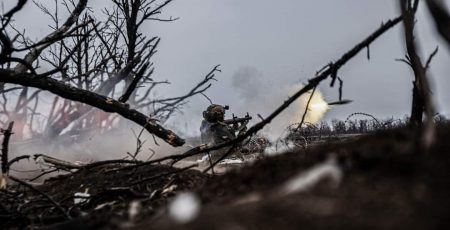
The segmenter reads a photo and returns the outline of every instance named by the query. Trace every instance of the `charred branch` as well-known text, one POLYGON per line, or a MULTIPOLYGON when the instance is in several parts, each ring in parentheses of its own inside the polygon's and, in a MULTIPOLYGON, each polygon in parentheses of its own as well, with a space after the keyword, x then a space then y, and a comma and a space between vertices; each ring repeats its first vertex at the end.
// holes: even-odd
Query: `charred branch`
POLYGON ((309 107, 315 92, 317 87, 314 87, 307 102, 304 113, 303 114, 300 122, 296 129, 296 131, 301 128, 304 122, 309 109, 309 107))
POLYGON ((111 98, 97 94, 92 92, 67 85, 57 80, 47 77, 39 77, 31 74, 25 73, 20 74, 11 70, 0 69, 0 76, 2 81, 6 83, 19 84, 23 86, 33 87, 49 91, 57 95, 67 99, 83 103, 100 109, 106 112, 117 113, 127 119, 132 121, 145 128, 149 132, 162 139, 173 146, 180 146, 186 142, 170 130, 164 128, 155 122, 149 117, 134 109, 130 109, 128 105, 117 101, 111 98))
POLYGON ((2 128, 1 132, 4 136, 2 144, 1 159, 1 170, 3 175, 7 175, 9 170, 8 158, 9 142, 10 138, 13 133, 12 134, 12 130, 14 123, 15 122, 10 122, 7 128, 8 129, 3 130, 2 128))
POLYGON ((34 154, 33 157, 35 161, 38 161, 38 159, 41 159, 44 163, 49 164, 50 164, 57 169, 69 170, 74 169, 78 169, 82 168, 82 166, 74 164, 70 162, 65 161, 52 157, 42 154, 34 154))
POLYGON ((10 24, 9 23, 9 22, 14 14, 21 10, 23 7, 27 2, 27 0, 18 0, 17 3, 17 5, 10 10, 3 16, 2 20, 2 24, 3 26, 0 31, 4 29, 4 25, 10 24))
POLYGON ((168 172, 156 175, 138 180, 130 183, 128 186, 133 186, 146 182, 158 179, 159 178, 160 178, 175 174, 180 173, 187 170, 192 168, 198 166, 198 164, 192 164, 192 165, 178 169, 173 170, 168 172))
POLYGON ((427 5, 430 12, 434 20, 437 30, 446 41, 450 48, 450 15, 447 11, 444 4, 444 1, 432 0, 426 0, 427 5))
POLYGON ((147 69, 149 65, 147 62, 136 75, 129 86, 128 87, 124 94, 119 98, 119 102, 125 103, 126 102, 127 102, 131 95, 135 90, 139 82, 144 76, 144 74, 147 69))
POLYGON ((428 58, 424 68, 426 69, 424 70, 428 70, 430 67, 432 61, 436 54, 438 53, 439 47, 436 47, 434 51, 432 52, 428 58))

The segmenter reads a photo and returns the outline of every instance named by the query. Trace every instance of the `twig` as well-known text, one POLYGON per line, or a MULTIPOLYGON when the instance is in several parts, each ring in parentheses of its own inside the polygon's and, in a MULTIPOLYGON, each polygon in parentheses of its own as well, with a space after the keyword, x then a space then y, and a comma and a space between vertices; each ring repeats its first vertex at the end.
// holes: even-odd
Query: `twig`
MULTIPOLYGON (((211 155, 210 157, 210 152, 207 152, 208 159, 210 164, 212 174, 215 175, 215 173, 212 160, 211 155)), ((206 170, 202 172, 207 172, 207 170, 206 170)))
POLYGON ((209 102, 211 104, 213 104, 212 100, 204 93, 202 91, 200 94, 206 98, 209 102))
POLYGON ((261 121, 265 120, 264 119, 261 114, 257 114, 258 118, 260 118, 261 121))
POLYGON ((304 113, 303 112, 302 118, 299 124, 295 130, 295 132, 299 130, 297 129, 300 129, 304 122, 306 116, 309 109, 310 104, 315 92, 317 87, 314 87, 307 102, 304 113))
MULTIPOLYGON (((148 67, 149 67, 149 63, 145 63, 144 65, 135 76, 123 95, 117 100, 120 102, 125 103, 130 97, 135 90, 139 82, 144 76, 144 74, 148 67)), ((157 44, 159 41, 158 39, 157 44)))
POLYGON ((32 181, 36 180, 45 175, 61 170, 58 168, 54 168, 54 169, 42 172, 42 173, 30 179, 28 179, 28 181, 32 181))
MULTIPOLYGON (((37 60, 44 49, 53 43, 47 43, 45 42, 48 41, 54 41, 57 37, 61 37, 65 32, 67 32, 78 19, 81 13, 86 7, 88 0, 80 0, 77 5, 73 10, 70 15, 61 27, 41 39, 39 43, 45 43, 42 47, 30 49, 30 51, 25 55, 24 59, 26 63, 30 65, 37 60)), ((26 69, 24 64, 20 63, 13 69, 17 72, 24 72, 26 69)))
POLYGON ((405 58, 403 59, 404 58, 400 59, 395 59, 395 61, 397 61, 402 62, 406 64, 410 67, 412 68, 412 65, 410 59, 408 55, 405 55, 405 58))
POLYGON ((8 168, 10 168, 12 164, 13 164, 21 160, 25 159, 29 159, 30 157, 30 155, 21 155, 23 156, 19 156, 14 158, 8 162, 8 168))
POLYGON ((214 162, 210 164, 211 165, 207 167, 207 168, 202 171, 204 173, 208 172, 210 169, 214 173, 213 169, 219 162, 223 160, 230 155, 233 151, 234 150, 236 149, 238 144, 236 142, 231 148, 227 150, 228 151, 224 153, 226 154, 224 154, 218 159, 214 162))
POLYGON ((140 139, 142 135, 144 130, 146 129, 142 128, 139 134, 137 136, 133 130, 133 134, 135 135, 136 139, 136 149, 133 155, 129 154, 132 158, 132 159, 136 161, 137 156, 141 151, 142 147, 145 142, 145 139, 144 141, 140 141, 142 140, 140 139))
POLYGON ((147 158, 147 161, 153 158, 153 157, 156 153, 156 151, 151 148, 148 149, 151 151, 151 155, 147 158))
POLYGON ((26 4, 27 0, 18 0, 18 1, 17 5, 7 12, 3 17, 7 19, 4 21, 2 21, 2 29, 1 27, 0 32, 4 29, 7 24, 9 24, 10 21, 13 15, 22 9, 25 4, 26 4))
POLYGON ((197 163, 189 166, 185 167, 175 170, 169 172, 163 173, 149 177, 144 178, 137 181, 133 182, 128 185, 129 187, 145 182, 153 180, 170 175, 179 173, 198 166, 198 164, 197 163))
POLYGON ((438 52, 438 47, 439 49, 438 45, 433 52, 432 52, 428 58, 424 68, 426 69, 424 70, 428 70, 430 66, 431 62, 434 57, 438 52))
POLYGON ((338 76, 339 86, 339 90, 338 88, 339 94, 339 101, 342 101, 342 97, 343 91, 342 93, 343 89, 343 80, 339 77, 338 76))

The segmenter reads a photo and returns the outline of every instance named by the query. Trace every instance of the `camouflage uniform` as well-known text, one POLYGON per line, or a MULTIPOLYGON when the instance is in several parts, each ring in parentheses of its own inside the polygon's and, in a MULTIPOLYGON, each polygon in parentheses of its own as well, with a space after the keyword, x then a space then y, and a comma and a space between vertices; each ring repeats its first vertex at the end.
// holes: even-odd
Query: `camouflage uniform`
MULTIPOLYGON (((223 122, 226 108, 227 109, 229 108, 216 104, 211 104, 203 114, 204 120, 203 120, 200 128, 201 134, 201 140, 203 144, 207 144, 213 146, 236 138, 235 131, 233 128, 223 122)), ((229 148, 223 148, 218 150, 210 152, 211 160, 214 161, 220 158, 229 148)))

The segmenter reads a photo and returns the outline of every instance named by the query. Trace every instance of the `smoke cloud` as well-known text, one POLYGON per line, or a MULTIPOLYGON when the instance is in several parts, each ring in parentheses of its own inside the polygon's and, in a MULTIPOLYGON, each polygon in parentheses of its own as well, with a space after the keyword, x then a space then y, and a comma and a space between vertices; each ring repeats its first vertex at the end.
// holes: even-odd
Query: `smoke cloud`
MULTIPOLYGON (((254 67, 244 66, 237 69, 232 78, 232 86, 240 98, 235 105, 231 105, 231 111, 238 110, 237 114, 248 112, 254 116, 253 123, 258 122, 256 114, 260 114, 264 117, 267 116, 286 100, 286 99, 304 86, 300 83, 282 86, 277 90, 272 89, 274 84, 263 79, 269 79, 254 67)), ((263 134, 268 136, 272 140, 279 138, 289 125, 300 122, 310 96, 309 92, 298 99, 282 113, 277 117, 263 130, 263 134)), ((305 122, 314 123, 318 122, 324 115, 328 109, 328 107, 321 93, 317 88, 311 101, 308 113, 305 117, 305 122)))

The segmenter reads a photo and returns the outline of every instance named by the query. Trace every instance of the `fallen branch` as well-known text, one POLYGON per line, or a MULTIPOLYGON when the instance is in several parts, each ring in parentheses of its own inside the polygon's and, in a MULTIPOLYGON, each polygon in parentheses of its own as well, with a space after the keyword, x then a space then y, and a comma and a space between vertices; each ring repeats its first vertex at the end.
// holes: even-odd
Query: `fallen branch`
POLYGON ((203 170, 203 173, 205 173, 209 171, 209 170, 213 170, 212 171, 214 175, 214 171, 213 169, 219 162, 223 160, 228 156, 238 147, 238 143, 234 143, 232 147, 225 152, 221 157, 214 162, 210 162, 210 164, 207 168, 203 170))
POLYGON ((85 169, 90 169, 101 166, 111 164, 133 164, 133 165, 137 164, 142 163, 141 161, 131 160, 127 160, 119 159, 117 160, 108 160, 96 162, 91 163, 83 166, 82 168, 85 169))
POLYGON ((175 147, 183 145, 185 140, 176 135, 173 131, 166 129, 152 120, 151 118, 134 109, 130 109, 128 105, 113 99, 90 91, 77 88, 66 84, 60 81, 50 78, 51 77, 38 76, 28 73, 18 73, 12 70, 4 69, 0 69, 0 81, 5 83, 18 84, 23 86, 39 88, 40 89, 49 91, 57 95, 70 100, 87 104, 100 109, 106 112, 117 113, 123 117, 134 122, 143 127, 149 132, 155 135, 175 147))
POLYGON ((70 162, 65 161, 55 158, 42 154, 37 154, 33 155, 33 157, 36 162, 42 161, 43 163, 50 164, 55 168, 58 169, 70 170, 71 169, 80 169, 84 166, 74 164, 70 162))
POLYGON ((128 185, 130 187, 135 185, 153 180, 170 175, 179 173, 198 166, 198 164, 192 164, 192 165, 174 170, 169 172, 163 173, 149 177, 138 180, 133 182, 128 185))

